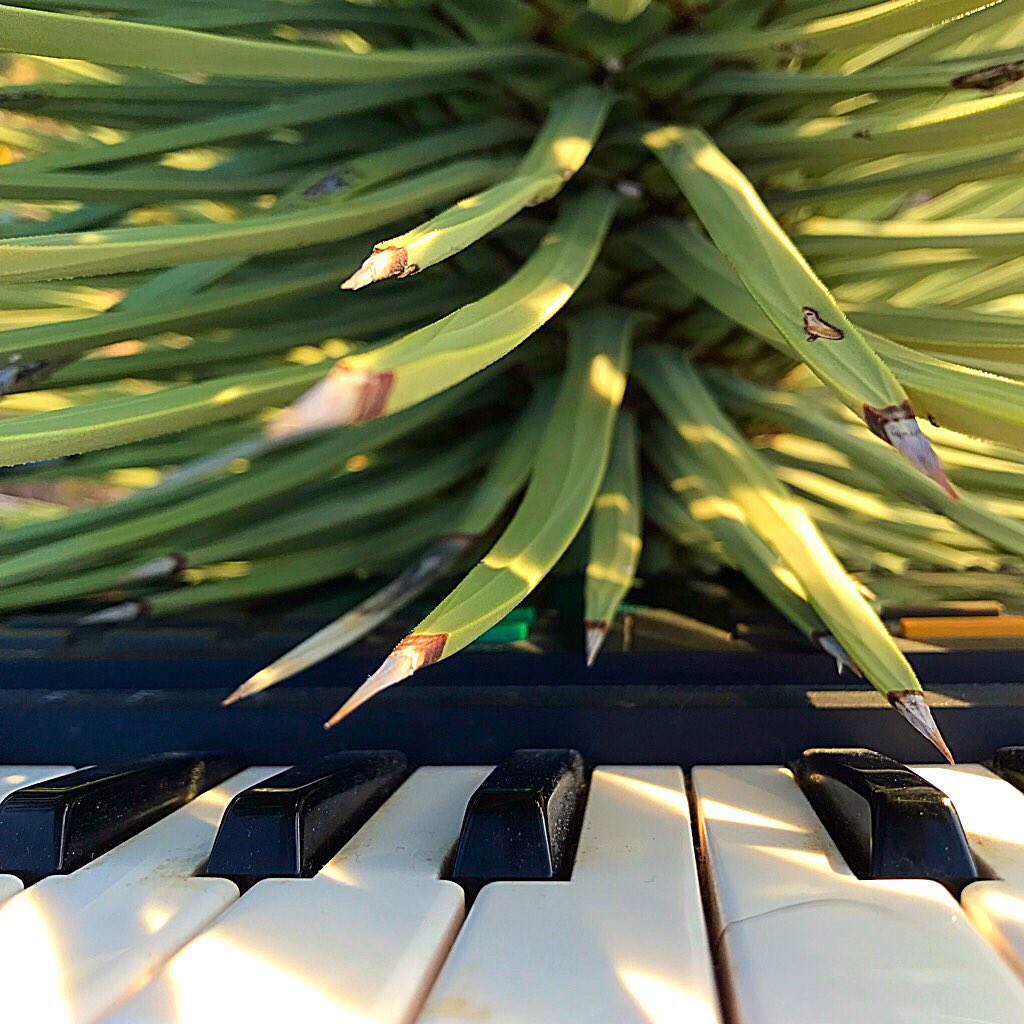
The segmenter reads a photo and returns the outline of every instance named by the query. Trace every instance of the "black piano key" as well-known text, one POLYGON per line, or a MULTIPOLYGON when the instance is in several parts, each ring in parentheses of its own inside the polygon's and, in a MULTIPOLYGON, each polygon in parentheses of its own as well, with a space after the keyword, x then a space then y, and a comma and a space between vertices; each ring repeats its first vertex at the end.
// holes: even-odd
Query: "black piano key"
POLYGON ((959 817, 948 796, 904 765, 877 752, 862 748, 840 749, 806 750, 794 767, 795 777, 853 872, 862 879, 913 878, 937 880, 957 896, 966 885, 983 877, 974 859, 959 817))
POLYGON ((408 775, 407 758, 398 751, 347 751, 310 764, 290 768, 236 795, 225 811, 205 872, 209 876, 227 877, 244 889, 262 879, 276 877, 312 877, 358 830, 408 775))
POLYGON ((71 872, 104 853, 239 770, 240 766, 224 756, 176 752, 116 766, 92 766, 14 791, 0 805, 0 873, 16 874, 28 885, 46 876, 71 872))
POLYGON ((997 749, 990 759, 989 766, 992 771, 1013 785, 1020 790, 1024 791, 1024 746, 1008 746, 997 749))
POLYGON ((494 769, 473 795, 467 808, 449 877, 461 885, 470 901, 486 883, 499 880, 525 880, 548 881, 568 879, 578 838, 584 786, 584 762, 579 752, 567 749, 523 749, 494 769))

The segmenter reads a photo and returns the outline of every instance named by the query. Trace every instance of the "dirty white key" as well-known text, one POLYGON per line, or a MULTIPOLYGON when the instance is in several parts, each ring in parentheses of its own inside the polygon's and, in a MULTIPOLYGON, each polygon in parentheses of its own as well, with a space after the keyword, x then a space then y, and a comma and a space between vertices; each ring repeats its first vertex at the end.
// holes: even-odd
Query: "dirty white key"
POLYGON ((720 1020, 697 877, 686 794, 681 771, 675 767, 603 768, 594 771, 571 882, 494 882, 482 888, 417 1024, 452 1024, 477 1021, 511 1024, 645 1024, 660 1022, 711 1024, 720 1020))
POLYGON ((979 765, 939 766, 923 765, 913 769, 948 795, 955 806, 974 852, 998 879, 973 882, 961 893, 961 904, 976 926, 1019 974, 1024 977, 1024 795, 1011 784, 979 765))
POLYGON ((270 879, 257 883, 212 926, 175 956, 143 990, 105 1020, 110 1024, 223 1024, 227 1021, 267 1024, 295 1021, 304 1024, 405 1024, 412 1019, 450 946, 465 914, 462 889, 438 877, 457 839, 468 800, 491 769, 470 767, 419 768, 313 879, 270 879))
POLYGON ((735 1024, 913 1024, 961 1021, 973 1024, 1012 1024, 1024 1020, 1024 987, 976 931, 949 893, 935 882, 911 880, 862 881, 853 875, 787 769, 768 767, 695 768, 693 778, 716 913, 715 937, 735 1024))
POLYGON ((36 1024, 87 1024, 142 985, 152 972, 238 896, 238 889, 227 880, 192 877, 207 859, 224 809, 235 794, 282 769, 253 767, 220 784, 70 875, 47 877, 0 905, 0 1016, 5 1021, 36 1024))
MULTIPOLYGON (((0 804, 8 796, 19 789, 63 775, 75 770, 72 766, 0 766, 0 804)), ((24 889, 23 881, 15 875, 0 874, 0 904, 24 889)))

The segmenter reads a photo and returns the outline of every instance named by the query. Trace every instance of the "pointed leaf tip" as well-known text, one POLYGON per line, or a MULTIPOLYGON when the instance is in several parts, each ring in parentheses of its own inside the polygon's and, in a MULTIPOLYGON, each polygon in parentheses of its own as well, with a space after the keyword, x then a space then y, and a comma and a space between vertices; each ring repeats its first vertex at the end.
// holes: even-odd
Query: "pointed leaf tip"
POLYGON ((417 268, 409 265, 407 249, 397 247, 388 247, 384 248, 375 248, 372 253, 363 263, 360 268, 340 285, 342 290, 359 290, 375 282, 395 277, 403 277, 415 272, 417 268))
POLYGON ((588 668, 592 667, 602 647, 608 631, 608 622, 591 622, 585 624, 585 642, 586 664, 588 668))
POLYGON ((916 421, 903 421, 897 430, 894 423, 888 432, 892 445, 919 470, 939 485, 952 499, 959 500, 959 494, 944 469, 928 438, 924 435, 916 421))
POLYGON ((410 634, 394 648, 381 665, 347 700, 324 725, 325 729, 332 728, 359 707, 384 690, 412 676, 417 670, 438 660, 441 656, 448 634, 424 635, 410 634))
POLYGON ((268 424, 265 433, 268 438, 278 441, 295 436, 371 420, 383 415, 394 383, 394 373, 350 368, 343 361, 338 363, 317 383, 292 403, 268 424))
POLYGON ((273 684, 276 680, 268 676, 266 668, 254 675, 240 685, 225 698, 221 701, 221 706, 225 707, 260 692, 273 684))
POLYGON ((183 555, 158 556, 146 562, 129 571, 124 577, 125 581, 136 582, 173 575, 186 567, 187 561, 183 555))
POLYGON ((864 418, 871 431, 893 447, 921 472, 939 485, 952 498, 958 501, 959 495, 944 469, 928 438, 922 431, 909 402, 883 409, 878 409, 864 405, 864 418))
POLYGON ((145 612, 145 605, 141 601, 131 600, 107 607, 87 615, 78 620, 78 625, 93 625, 112 624, 133 621, 141 617, 145 612))
POLYGON ((936 747, 936 748, 951 765, 956 763, 954 758, 936 723, 922 692, 918 691, 899 691, 886 694, 890 704, 907 720, 910 725, 936 747))

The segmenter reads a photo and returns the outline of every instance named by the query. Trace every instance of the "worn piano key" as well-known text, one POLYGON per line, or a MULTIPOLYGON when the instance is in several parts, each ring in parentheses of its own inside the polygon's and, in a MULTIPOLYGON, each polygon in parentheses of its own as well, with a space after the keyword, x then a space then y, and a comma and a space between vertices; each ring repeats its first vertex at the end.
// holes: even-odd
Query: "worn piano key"
POLYGON ((488 768, 435 767, 416 770, 341 851, 312 879, 269 879, 256 884, 208 929, 183 948, 137 995, 103 1021, 107 1024, 216 1024, 235 1020, 251 1024, 274 1024, 294 1020, 309 1024, 407 1024, 412 1020, 453 941, 464 915, 463 890, 440 876, 458 836, 461 821, 471 795, 487 775, 488 768))
POLYGON ((222 813, 231 799, 239 792, 280 771, 281 767, 250 768, 200 795, 115 848, 68 875, 51 875, 0 905, 0 1006, 4 1020, 40 1024, 88 1024, 139 988, 158 967, 238 897, 238 888, 227 879, 194 877, 208 857, 222 813))
POLYGON ((919 878, 941 882, 956 896, 964 886, 981 877, 957 813, 947 795, 901 763, 864 747, 807 750, 794 766, 795 778, 851 869, 860 879, 919 878))
POLYGON ((580 753, 567 749, 522 749, 494 769, 473 796, 466 812, 450 877, 464 888, 470 901, 485 884, 498 880, 550 880, 567 878, 571 870, 584 786, 584 765, 580 753))
POLYGON ((948 891, 936 882, 909 879, 861 880, 852 872, 788 769, 765 766, 693 769, 693 783, 704 850, 724 995, 736 1024, 893 1024, 921 1021, 981 1021, 1001 1024, 1024 1019, 1024 986, 977 932, 948 891))
POLYGON ((915 766, 915 770, 949 795, 956 807, 973 848, 994 877, 973 883, 965 888, 960 897, 962 906, 982 934, 1019 974, 1024 978, 1024 794, 981 765, 937 766, 915 766))
MULTIPOLYGON (((74 771, 73 766, 1 766, 0 771, 0 803, 12 794, 21 789, 74 771)), ((23 880, 15 874, 0 874, 0 903, 21 891, 24 886, 23 880)))
POLYGON ((308 878, 315 874, 338 849, 350 839, 409 772, 405 756, 397 751, 347 751, 308 765, 295 766, 236 795, 225 812, 204 874, 229 878, 243 890, 264 878, 279 877, 308 878))
POLYGON ((720 1017, 700 894, 685 784, 679 767, 601 767, 593 772, 575 865, 570 882, 495 882, 481 890, 417 1024, 463 1024, 467 1021, 491 1021, 512 1024, 650 1024, 655 1021, 718 1024, 720 1017))
POLYGON ((238 767, 222 756, 187 754, 168 754, 118 766, 92 766, 18 789, 0 803, 0 872, 18 875, 27 884, 50 875, 65 874, 85 864, 227 777, 238 767))

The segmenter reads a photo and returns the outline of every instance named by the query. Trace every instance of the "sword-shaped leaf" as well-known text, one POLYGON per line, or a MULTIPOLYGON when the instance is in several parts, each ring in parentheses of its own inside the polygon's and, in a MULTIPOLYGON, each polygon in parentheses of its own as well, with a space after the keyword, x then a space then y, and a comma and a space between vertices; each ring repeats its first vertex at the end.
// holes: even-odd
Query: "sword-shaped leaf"
POLYGON ((535 588, 568 547, 581 528, 597 494, 606 466, 615 420, 625 389, 635 317, 618 308, 593 307, 570 321, 569 355, 563 382, 535 458, 534 469, 522 502, 499 540, 455 590, 394 649, 381 666, 327 722, 332 726, 373 696, 413 674, 418 669, 458 652, 506 615, 535 588))
POLYGON ((343 240, 417 212, 499 178, 506 168, 506 161, 477 158, 425 172, 405 180, 389 184, 364 197, 250 217, 226 223, 186 224, 116 228, 76 235, 42 235, 20 239, 15 243, 0 241, 0 281, 37 281, 170 266, 179 262, 229 256, 249 256, 343 240))
POLYGON ((389 52, 377 50, 360 54, 337 49, 261 41, 120 20, 41 11, 4 5, 0 7, 0 37, 6 50, 34 55, 92 61, 117 66, 242 78, 323 82, 372 82, 413 79, 432 74, 498 69, 524 64, 551 63, 575 68, 575 62, 562 54, 528 42, 494 46, 450 46, 413 48, 389 52))
POLYGON ((357 422, 394 412, 421 401, 474 374, 512 350, 554 316, 574 294, 591 270, 618 204, 613 193, 595 188, 564 204, 558 218, 528 260, 508 281, 476 302, 470 303, 440 320, 368 352, 340 360, 323 380, 289 407, 271 427, 272 436, 281 437, 342 423, 357 422))
POLYGON ((508 179, 465 199, 410 231, 378 243, 360 269, 342 284, 343 289, 356 290, 383 279, 408 276, 448 258, 488 234, 524 209, 551 200, 584 163, 603 127, 612 101, 611 92, 592 86, 581 86, 554 100, 550 110, 530 149, 508 179))
POLYGON ((538 443, 551 411, 554 389, 544 382, 497 451, 481 481, 473 490, 461 510, 452 532, 442 537, 388 584, 258 672, 229 695, 223 703, 228 704, 263 691, 353 644, 421 594, 431 585, 445 576, 491 526, 525 484, 532 467, 538 443))
POLYGON ((750 183, 700 129, 668 127, 649 132, 644 139, 676 181, 714 241, 756 301, 794 353, 884 440, 893 445, 924 473, 952 492, 952 487, 917 421, 907 396, 894 375, 866 341, 773 218, 750 183))
POLYGON ((709 478, 742 510, 747 522, 777 553, 802 586, 806 599, 853 662, 902 715, 946 755, 950 756, 925 702, 915 673, 874 611, 869 607, 804 510, 718 407, 710 391, 682 353, 654 346, 641 349, 635 361, 636 375, 709 478))
POLYGON ((301 589, 344 576, 359 568, 372 569, 396 558, 402 558, 441 535, 452 509, 444 503, 432 505, 398 523, 329 545, 250 561, 238 561, 184 572, 183 576, 188 586, 122 602, 84 617, 80 623, 87 625, 111 624, 146 617, 164 617, 232 601, 242 601, 301 589))
POLYGON ((642 515, 637 426, 632 414, 623 411, 618 419, 605 475, 590 516, 590 552, 586 570, 584 620, 586 657, 588 666, 594 662, 621 601, 632 587, 639 562, 642 544, 641 535, 642 515))
POLYGON ((634 66, 641 68, 648 64, 681 63, 699 56, 719 57, 778 52, 786 53, 797 51, 806 54, 820 54, 844 48, 857 47, 918 29, 939 24, 991 6, 984 0, 883 0, 878 2, 821 17, 796 20, 793 24, 728 31, 676 34, 654 45, 640 54, 634 66))

